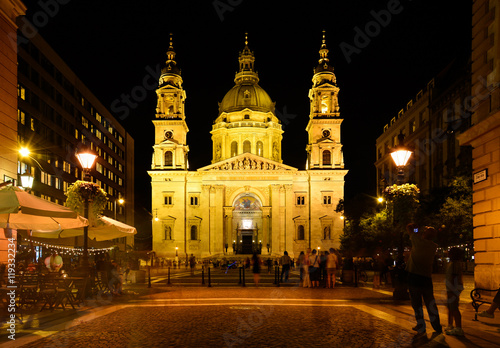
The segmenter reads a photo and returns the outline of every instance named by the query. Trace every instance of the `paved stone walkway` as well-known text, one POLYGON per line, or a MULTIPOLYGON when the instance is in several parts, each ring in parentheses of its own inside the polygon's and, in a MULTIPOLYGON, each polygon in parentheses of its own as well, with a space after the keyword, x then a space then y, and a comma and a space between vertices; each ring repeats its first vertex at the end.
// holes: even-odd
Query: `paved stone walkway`
POLYGON ((314 346, 337 347, 403 347, 411 345, 413 334, 408 331, 355 308, 343 306, 326 307, 314 306, 301 307, 230 305, 229 306, 135 307, 125 308, 34 342, 23 347, 187 347, 303 347, 314 346))

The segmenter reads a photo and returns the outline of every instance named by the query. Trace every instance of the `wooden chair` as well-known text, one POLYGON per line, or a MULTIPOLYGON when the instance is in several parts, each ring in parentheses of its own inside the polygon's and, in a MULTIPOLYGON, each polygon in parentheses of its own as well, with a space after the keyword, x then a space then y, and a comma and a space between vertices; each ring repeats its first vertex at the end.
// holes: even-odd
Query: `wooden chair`
POLYGON ((39 300, 39 275, 36 273, 24 272, 19 281, 19 306, 24 309, 29 309, 35 307, 39 300))
POLYGON ((40 299, 44 302, 41 311, 43 311, 47 305, 50 310, 56 309, 60 307, 65 311, 65 301, 66 299, 66 304, 70 304, 73 309, 75 309, 68 288, 65 283, 64 279, 63 279, 56 273, 50 273, 42 278, 40 284, 40 299))

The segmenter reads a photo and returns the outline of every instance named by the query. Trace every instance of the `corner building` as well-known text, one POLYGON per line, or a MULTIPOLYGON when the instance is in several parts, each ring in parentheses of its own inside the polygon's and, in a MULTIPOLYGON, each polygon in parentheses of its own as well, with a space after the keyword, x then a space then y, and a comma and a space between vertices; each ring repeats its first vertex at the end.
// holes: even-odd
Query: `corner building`
POLYGON ((249 48, 247 38, 238 59, 238 70, 234 80, 235 86, 230 89, 219 104, 219 111, 212 128, 212 163, 193 172, 188 170, 188 118, 184 111, 186 96, 180 70, 177 65, 171 37, 166 64, 162 71, 157 92, 158 101, 155 120, 155 145, 150 175, 152 179, 153 249, 158 257, 186 257, 192 253, 199 258, 244 255, 256 252, 266 255, 282 255, 285 250, 293 257, 310 247, 323 250, 340 245, 339 238, 343 230, 343 223, 335 209, 338 202, 344 195, 344 176, 348 173, 344 168, 340 135, 341 122, 336 81, 323 34, 319 63, 315 69, 309 94, 310 104, 309 122, 306 129, 308 135, 306 171, 283 164, 281 143, 283 136, 281 124, 275 113, 275 104, 265 90, 259 86, 259 78, 255 68, 255 55, 249 48))

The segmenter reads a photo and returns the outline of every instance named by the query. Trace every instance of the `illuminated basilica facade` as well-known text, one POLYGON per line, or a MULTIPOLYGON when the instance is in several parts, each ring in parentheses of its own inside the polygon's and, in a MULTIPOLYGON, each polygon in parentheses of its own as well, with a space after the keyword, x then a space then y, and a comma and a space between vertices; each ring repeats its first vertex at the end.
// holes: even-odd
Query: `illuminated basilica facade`
POLYGON ((155 128, 155 143, 151 169, 148 173, 152 178, 153 249, 158 257, 184 257, 193 253, 197 258, 214 257, 228 257, 256 252, 266 255, 282 255, 285 250, 294 258, 309 247, 323 250, 333 247, 338 248, 343 226, 340 213, 335 212, 336 205, 344 195, 344 178, 347 172, 344 168, 340 130, 342 119, 339 112, 338 95, 339 91, 323 35, 319 62, 315 69, 309 94, 310 104, 309 120, 306 130, 308 134, 306 171, 283 164, 281 143, 283 135, 282 127, 275 113, 275 104, 270 97, 259 85, 259 77, 255 70, 255 55, 249 48, 247 38, 238 59, 239 69, 235 76, 234 84, 219 104, 219 111, 212 126, 212 162, 194 171, 188 170, 188 145, 187 138, 189 118, 185 114, 186 95, 171 39, 166 64, 158 81, 156 116, 153 121, 155 128))

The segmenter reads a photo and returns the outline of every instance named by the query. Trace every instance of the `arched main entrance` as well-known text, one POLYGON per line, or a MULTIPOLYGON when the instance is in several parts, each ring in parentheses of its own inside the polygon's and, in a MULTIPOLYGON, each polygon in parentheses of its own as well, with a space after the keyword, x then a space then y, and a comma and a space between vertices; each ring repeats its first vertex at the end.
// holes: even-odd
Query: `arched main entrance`
POLYGON ((261 253, 262 247, 262 205, 257 196, 251 193, 243 193, 235 198, 233 205, 233 223, 232 230, 233 238, 236 242, 235 252, 238 254, 251 254, 254 252, 261 253))

